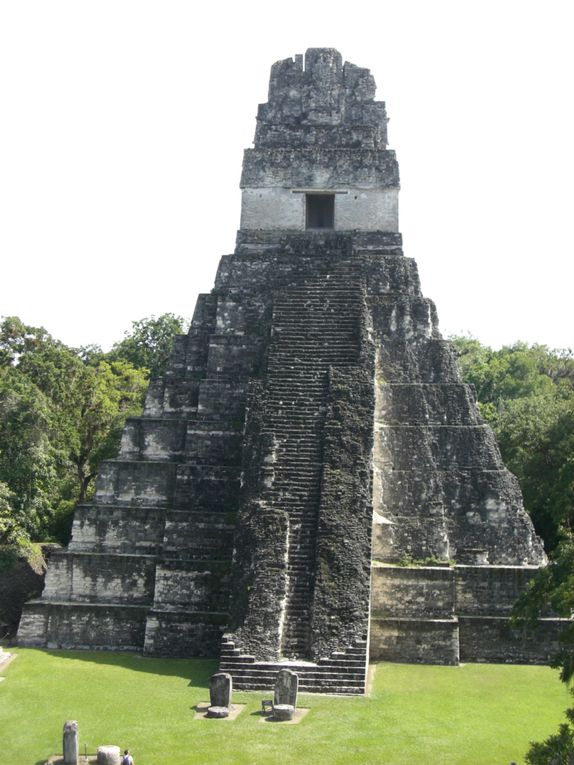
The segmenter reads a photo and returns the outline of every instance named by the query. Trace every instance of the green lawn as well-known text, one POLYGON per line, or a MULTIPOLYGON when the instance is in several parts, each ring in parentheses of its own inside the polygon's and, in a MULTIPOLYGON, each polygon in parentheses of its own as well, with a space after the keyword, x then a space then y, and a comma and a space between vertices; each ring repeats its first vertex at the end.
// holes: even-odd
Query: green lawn
POLYGON ((61 752, 62 725, 68 718, 79 721, 81 748, 93 752, 99 744, 111 743, 132 749, 137 765, 289 765, 302 762, 311 765, 388 765, 508 765, 513 760, 521 764, 530 739, 542 739, 556 729, 570 700, 555 671, 544 667, 481 665, 450 667, 378 664, 371 697, 353 698, 301 695, 299 704, 311 710, 298 726, 262 723, 257 713, 263 693, 234 693, 234 701, 248 706, 235 721, 194 720, 194 704, 208 699, 208 678, 216 669, 215 662, 200 660, 159 660, 118 653, 64 652, 16 649, 19 657, 0 673, 7 679, 0 683, 0 765, 37 765, 53 753, 61 752))

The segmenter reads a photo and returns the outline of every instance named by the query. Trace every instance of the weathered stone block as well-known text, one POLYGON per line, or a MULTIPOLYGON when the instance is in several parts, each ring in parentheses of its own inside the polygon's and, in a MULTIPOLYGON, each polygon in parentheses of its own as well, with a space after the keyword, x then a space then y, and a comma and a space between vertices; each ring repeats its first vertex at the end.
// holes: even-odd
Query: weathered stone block
POLYGON ((65 648, 123 650, 135 651, 140 650, 144 639, 147 608, 136 606, 105 604, 87 604, 64 602, 37 601, 27 604, 24 608, 18 634, 19 645, 55 648, 65 648))
POLYGON ((417 617, 431 619, 452 619, 455 611, 455 580, 454 571, 448 567, 440 568, 374 567, 372 571, 372 614, 374 618, 389 617, 417 617))
POLYGON ((193 656, 213 658, 218 655, 221 638, 228 619, 227 613, 211 613, 187 611, 163 611, 154 609, 149 613, 146 626, 144 651, 146 655, 179 657, 184 658, 193 656))
POLYGON ((287 721, 292 720, 295 710, 294 706, 289 704, 274 704, 273 709, 273 718, 278 721, 287 721))
POLYGON ((537 568, 528 568, 521 566, 471 566, 457 565, 456 570, 456 595, 457 611, 460 616, 510 616, 517 599, 524 591, 537 572, 537 568))
MULTIPOLYGON (((436 519, 435 529, 442 524, 447 535, 448 549, 444 557, 457 559, 459 549, 480 548, 487 550, 486 561, 493 565, 542 565, 546 559, 540 540, 536 537, 530 520, 522 507, 520 491, 515 478, 505 469, 489 470, 478 467, 473 468, 441 470, 389 470, 380 462, 375 452, 375 511, 390 523, 380 530, 392 543, 394 554, 389 558, 396 561, 406 553, 416 558, 423 558, 429 555, 440 557, 429 543, 428 519, 436 519)), ((384 551, 384 539, 380 539, 381 547, 377 547, 374 555, 386 557, 389 553, 384 551)))
POLYGON ((231 675, 228 673, 220 672, 211 676, 210 681, 210 702, 211 706, 229 708, 231 705, 233 684, 231 675))
MULTIPOLYGON (((381 378, 391 383, 423 383, 427 384, 446 383, 461 383, 462 381, 455 356, 448 342, 435 337, 425 337, 426 330, 420 333, 418 337, 409 338, 397 337, 390 333, 391 321, 388 322, 389 335, 385 337, 380 336, 377 346, 380 356, 380 364, 377 371, 381 378)), ((423 313, 423 323, 427 321, 423 313)))
POLYGON ((220 376, 232 380, 246 381, 249 377, 259 358, 259 338, 255 337, 246 338, 241 335, 222 334, 210 336, 207 366, 207 374, 215 377, 220 376))
POLYGON ((220 706, 212 705, 208 707, 207 713, 207 717, 219 719, 229 717, 229 708, 225 706, 220 706))
POLYGON ((238 468, 222 466, 205 466, 186 464, 178 467, 174 506, 177 509, 200 510, 224 513, 233 512, 237 509, 239 482, 238 468))
POLYGON ((120 459, 163 461, 176 461, 180 459, 185 448, 186 432, 186 423, 179 420, 167 420, 159 418, 134 418, 127 421, 123 431, 119 454, 120 459))
POLYGON ((98 476, 94 500, 95 504, 119 504, 161 506, 168 504, 173 493, 176 471, 176 464, 149 461, 136 462, 110 461, 103 462, 98 476))
POLYGON ((89 553, 80 553, 68 554, 56 553, 47 575, 44 596, 45 600, 63 600, 75 602, 109 602, 136 605, 151 605, 153 599, 155 568, 155 558, 149 556, 131 555, 116 555, 89 553))
POLYGON ((233 536, 235 524, 235 518, 234 514, 208 513, 193 513, 182 511, 168 511, 166 515, 163 542, 163 551, 165 556, 182 560, 225 560, 233 543, 233 536))
POLYGON ((395 618, 372 618, 371 623, 370 648, 370 658, 373 660, 454 665, 459 663, 459 626, 457 619, 435 620, 428 620, 420 618, 407 619, 395 618))
POLYGON ((154 607, 167 610, 186 610, 206 612, 213 611, 225 611, 227 607, 228 596, 229 564, 218 561, 198 561, 164 560, 157 564, 155 587, 154 607))
POLYGON ((381 399, 379 413, 381 426, 400 425, 404 426, 423 425, 427 426, 466 425, 474 426, 482 424, 474 393, 471 386, 456 383, 444 384, 390 383, 383 380, 378 381, 381 399))
POLYGON ((299 683, 299 679, 296 672, 286 669, 281 669, 277 674, 274 693, 274 713, 278 705, 289 705, 294 709, 297 705, 297 700, 299 683))
POLYGON ((235 382, 224 382, 217 380, 210 380, 201 383, 198 401, 198 411, 203 417, 218 416, 224 415, 227 421, 235 422, 240 429, 242 427, 245 407, 246 386, 235 382))
POLYGON ((120 747, 112 745, 104 745, 97 748, 97 765, 120 765, 121 762, 120 747))
POLYGON ((161 409, 159 413, 163 416, 172 418, 185 416, 191 417, 196 413, 198 408, 199 394, 201 382, 200 378, 204 373, 203 366, 186 372, 187 376, 185 379, 173 378, 165 378, 161 404, 161 409))
POLYGON ((388 425, 378 424, 375 432, 378 461, 381 468, 387 467, 391 470, 443 470, 480 468, 487 470, 501 469, 502 464, 500 453, 492 429, 485 425, 460 427, 456 426, 388 425))
MULTIPOLYGON (((291 189, 342 189, 355 186, 368 189, 397 188, 399 183, 398 165, 394 151, 366 149, 361 150, 339 149, 335 156, 332 150, 320 148, 299 149, 283 148, 270 150, 253 148, 245 150, 242 175, 240 183, 241 188, 285 187, 291 189)), ((394 227, 385 230, 398 230, 394 227)))
POLYGON ((99 552, 152 555, 157 554, 162 548, 166 511, 162 509, 146 507, 98 506, 83 505, 76 508, 72 530, 72 538, 67 549, 72 552, 99 552))
POLYGON ((202 465, 210 465, 217 464, 229 466, 241 466, 241 456, 242 434, 234 430, 222 427, 220 423, 190 423, 187 428, 185 456, 187 461, 202 465))
POLYGON ((79 732, 78 723, 75 721, 68 721, 64 724, 63 733, 63 761, 64 765, 78 765, 79 757, 79 732))
POLYGON ((468 662, 547 664, 559 653, 561 645, 559 638, 561 632, 569 622, 568 620, 554 619, 539 619, 535 625, 524 625, 516 626, 511 623, 508 617, 486 616, 467 617, 462 615, 459 620, 460 638, 460 660, 468 662))

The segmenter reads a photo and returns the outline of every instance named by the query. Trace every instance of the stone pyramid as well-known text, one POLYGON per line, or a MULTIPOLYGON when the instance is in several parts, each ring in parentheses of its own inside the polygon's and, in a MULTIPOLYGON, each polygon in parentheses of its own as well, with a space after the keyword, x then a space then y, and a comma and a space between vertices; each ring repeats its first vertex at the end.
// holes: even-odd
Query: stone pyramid
POLYGON ((76 508, 71 545, 51 558, 43 597, 26 605, 18 634, 21 645, 132 650, 162 656, 218 656, 238 689, 270 689, 278 668, 286 665, 300 673, 300 690, 363 693, 368 655, 387 660, 451 663, 466 661, 544 661, 554 649, 559 622, 548 618, 533 632, 510 630, 508 619, 512 603, 546 556, 522 504, 519 486, 503 464, 491 429, 481 421, 472 388, 462 383, 455 354, 438 332, 436 308, 421 292, 416 264, 403 255, 398 227, 399 174, 395 153, 387 148, 385 103, 374 100, 375 83, 369 71, 344 62, 334 49, 313 49, 272 66, 268 102, 259 107, 254 147, 244 152, 241 223, 234 254, 222 257, 212 292, 199 296, 189 334, 177 338, 167 374, 150 385, 144 415, 127 422, 118 457, 102 465, 93 502, 76 508))

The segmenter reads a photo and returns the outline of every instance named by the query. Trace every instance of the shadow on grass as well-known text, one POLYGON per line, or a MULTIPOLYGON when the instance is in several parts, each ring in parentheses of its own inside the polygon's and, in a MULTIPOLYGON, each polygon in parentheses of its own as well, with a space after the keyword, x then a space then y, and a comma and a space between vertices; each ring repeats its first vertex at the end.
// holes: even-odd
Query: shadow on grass
POLYGON ((125 652, 92 651, 53 649, 27 649, 41 652, 46 655, 61 659, 67 659, 99 665, 118 666, 132 671, 152 673, 156 675, 178 677, 189 680, 189 686, 209 688, 209 681, 212 674, 217 671, 218 663, 217 659, 192 658, 188 659, 145 657, 141 654, 125 652))

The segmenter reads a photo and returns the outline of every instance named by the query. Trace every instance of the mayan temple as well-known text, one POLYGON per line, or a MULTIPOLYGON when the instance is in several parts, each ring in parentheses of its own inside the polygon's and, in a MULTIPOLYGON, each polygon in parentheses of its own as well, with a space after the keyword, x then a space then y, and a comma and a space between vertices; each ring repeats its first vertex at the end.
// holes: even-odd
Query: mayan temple
POLYGON ((517 481, 504 467, 492 430, 480 418, 472 388, 462 383, 455 353, 439 333, 435 305, 421 293, 416 263, 403 255, 398 219, 399 172, 395 153, 387 148, 386 104, 375 100, 375 81, 368 70, 345 62, 334 49, 313 49, 272 66, 268 102, 259 107, 254 147, 245 151, 241 181, 242 213, 234 254, 222 256, 212 292, 199 296, 189 334, 177 338, 167 374, 150 385, 143 416, 127 421, 117 459, 102 464, 93 501, 76 509, 70 547, 52 555, 42 598, 26 605, 19 629, 20 645, 140 651, 147 655, 220 657, 220 668, 232 674, 235 688, 269 689, 282 662, 299 673, 301 691, 364 693, 368 658, 415 662, 544 661, 554 652, 559 621, 549 618, 530 631, 510 629, 509 616, 514 601, 546 556, 524 509, 517 481))

